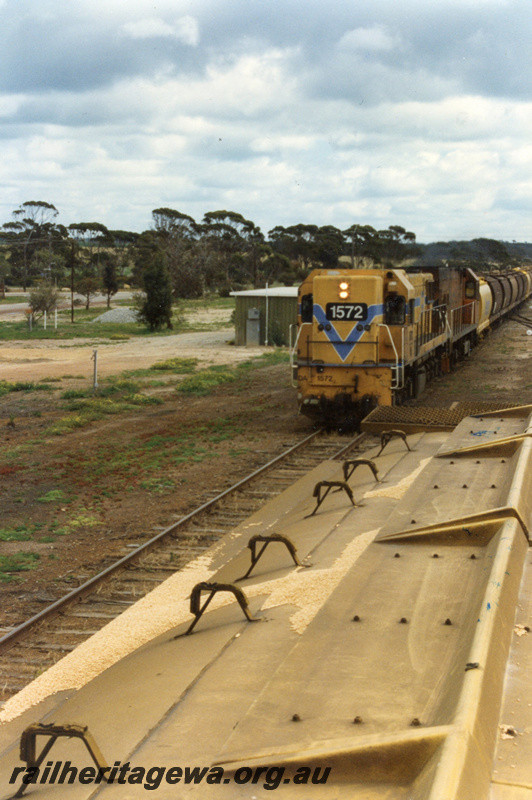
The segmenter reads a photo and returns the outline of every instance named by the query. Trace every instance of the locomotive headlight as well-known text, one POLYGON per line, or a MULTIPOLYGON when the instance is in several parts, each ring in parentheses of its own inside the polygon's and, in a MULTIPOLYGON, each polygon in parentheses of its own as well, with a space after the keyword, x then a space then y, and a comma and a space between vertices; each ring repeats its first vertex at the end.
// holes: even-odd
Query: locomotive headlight
POLYGON ((342 281, 339 285, 339 298, 343 300, 347 299, 349 296, 349 285, 346 281, 342 281))

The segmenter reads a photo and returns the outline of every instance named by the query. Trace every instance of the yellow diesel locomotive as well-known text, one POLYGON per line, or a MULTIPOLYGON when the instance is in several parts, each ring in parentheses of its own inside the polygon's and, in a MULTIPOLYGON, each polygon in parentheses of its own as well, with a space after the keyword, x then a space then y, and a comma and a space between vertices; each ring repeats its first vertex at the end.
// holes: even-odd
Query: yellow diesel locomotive
POLYGON ((393 405, 420 394, 429 379, 450 369, 458 359, 469 354, 482 332, 525 300, 532 292, 532 270, 521 269, 480 278, 469 268, 426 267, 422 269, 313 270, 299 289, 297 338, 293 349, 293 365, 296 371, 300 411, 323 424, 340 428, 353 428, 377 405, 393 405))

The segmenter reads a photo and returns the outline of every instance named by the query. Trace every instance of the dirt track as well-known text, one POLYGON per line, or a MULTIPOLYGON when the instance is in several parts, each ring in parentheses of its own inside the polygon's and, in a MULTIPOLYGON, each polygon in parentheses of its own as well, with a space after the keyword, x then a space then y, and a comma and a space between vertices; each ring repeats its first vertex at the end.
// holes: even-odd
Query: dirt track
MULTIPOLYGON (((166 336, 133 337, 127 340, 117 342, 97 338, 97 328, 94 338, 62 340, 9 341, 0 343, 0 379, 12 381, 37 381, 47 378, 59 378, 66 375, 87 378, 92 377, 94 368, 93 353, 97 349, 98 376, 116 375, 122 371, 148 367, 157 361, 177 357, 198 358, 202 365, 236 363, 262 353, 259 348, 237 347, 228 344, 234 334, 233 328, 223 326, 222 330, 197 333, 184 333, 166 336)), ((227 325, 231 311, 226 309, 215 309, 196 312, 187 316, 190 322, 212 325, 218 323, 222 326, 227 325)))
POLYGON ((60 342, 49 340, 36 341, 31 343, 9 342, 0 344, 0 378, 11 381, 32 380, 36 381, 50 377, 62 377, 66 374, 87 377, 92 376, 94 366, 93 357, 94 349, 98 350, 98 375, 116 374, 126 370, 147 367, 157 361, 181 356, 198 358, 204 366, 214 363, 232 363, 247 359, 262 352, 259 348, 237 348, 226 343, 232 336, 231 329, 221 331, 202 333, 188 333, 172 335, 165 337, 143 337, 115 343, 93 339, 78 339, 60 342))

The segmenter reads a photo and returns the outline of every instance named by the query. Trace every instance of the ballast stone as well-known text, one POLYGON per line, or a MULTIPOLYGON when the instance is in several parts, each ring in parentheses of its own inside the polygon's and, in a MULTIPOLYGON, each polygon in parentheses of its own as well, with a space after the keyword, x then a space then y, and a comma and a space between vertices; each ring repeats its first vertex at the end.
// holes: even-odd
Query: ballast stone
POLYGON ((137 310, 126 308, 116 308, 108 311, 91 321, 94 323, 98 322, 113 323, 119 323, 140 322, 137 310))

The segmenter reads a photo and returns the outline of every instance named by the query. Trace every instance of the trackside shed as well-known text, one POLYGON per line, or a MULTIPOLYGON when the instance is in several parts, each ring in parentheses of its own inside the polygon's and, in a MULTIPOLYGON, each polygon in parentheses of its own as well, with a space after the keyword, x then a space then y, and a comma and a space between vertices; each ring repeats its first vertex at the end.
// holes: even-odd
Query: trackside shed
POLYGON ((231 292, 235 299, 235 344, 241 346, 246 345, 253 346, 264 345, 287 346, 290 342, 290 326, 297 324, 297 287, 275 287, 273 288, 231 292))

